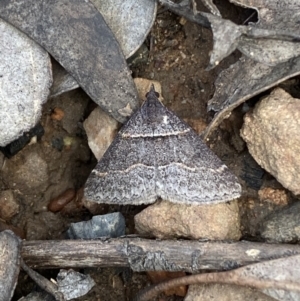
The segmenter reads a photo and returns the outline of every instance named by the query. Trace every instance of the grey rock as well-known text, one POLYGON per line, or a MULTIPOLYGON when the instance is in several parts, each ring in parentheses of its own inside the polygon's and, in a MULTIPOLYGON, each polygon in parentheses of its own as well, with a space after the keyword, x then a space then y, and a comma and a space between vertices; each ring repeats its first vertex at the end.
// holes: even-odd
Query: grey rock
POLYGON ((84 121, 83 125, 87 135, 88 139, 88 143, 90 148, 97 159, 99 161, 109 146, 112 142, 118 127, 118 122, 113 118, 107 114, 99 107, 98 107, 92 111, 88 118, 84 121))
POLYGON ((4 220, 8 221, 15 215, 19 212, 19 204, 14 197, 13 192, 10 190, 5 190, 0 192, 0 218, 4 220))
POLYGON ((166 201, 162 201, 148 207, 134 217, 136 231, 141 234, 148 235, 163 239, 180 237, 184 237, 194 239, 201 239, 222 240, 226 239, 237 240, 241 238, 240 225, 240 219, 237 201, 233 201, 228 203, 213 204, 209 206, 205 205, 191 205, 175 204, 166 201))
POLYGON ((91 275, 85 275, 81 273, 77 272, 73 270, 72 269, 68 270, 61 269, 57 277, 58 291, 62 293, 65 299, 65 300, 69 300, 83 296, 87 294, 92 288, 95 284, 94 280, 89 276, 91 275))
POLYGON ((98 0, 91 0, 91 1, 101 13, 107 23, 114 33, 126 58, 130 57, 142 44, 151 29, 156 17, 157 4, 155 1, 141 0, 138 1, 134 0, 108 0, 104 1, 98 0))
POLYGON ((110 213, 110 214, 94 216, 91 220, 82 222, 74 223, 71 224, 67 232, 68 236, 72 239, 91 239, 103 237, 113 237, 113 238, 125 235, 125 220, 122 214, 118 212, 114 213, 110 213))
POLYGON ((41 117, 42 105, 46 102, 52 82, 52 75, 50 58, 47 52, 24 34, 0 18, 0 28, 1 36, 0 51, 1 55, 0 66, 0 146, 5 146, 19 137, 25 132, 34 127, 41 117))
POLYGON ((21 254, 20 256, 21 241, 11 230, 6 230, 0 233, 0 248, 1 252, 0 261, 0 271, 1 269, 0 278, 0 300, 7 301, 11 300, 16 286, 20 269, 20 262, 21 254))
POLYGON ((257 104, 252 112, 247 113, 244 119, 244 124, 241 130, 241 136, 246 141, 249 151, 258 163, 271 174, 285 187, 295 194, 300 194, 300 180, 299 176, 300 170, 300 138, 299 134, 300 130, 300 100, 292 97, 282 89, 277 88, 268 96, 263 99, 257 104))
POLYGON ((300 202, 296 202, 296 203, 270 215, 270 216, 263 221, 262 226, 260 231, 263 238, 269 242, 276 243, 295 243, 300 241, 300 202))
POLYGON ((27 148, 10 159, 7 159, 2 170, 3 175, 9 186, 10 187, 18 190, 25 194, 34 194, 37 189, 45 190, 49 185, 48 181, 49 179, 48 166, 45 160, 41 157, 36 149, 27 148))

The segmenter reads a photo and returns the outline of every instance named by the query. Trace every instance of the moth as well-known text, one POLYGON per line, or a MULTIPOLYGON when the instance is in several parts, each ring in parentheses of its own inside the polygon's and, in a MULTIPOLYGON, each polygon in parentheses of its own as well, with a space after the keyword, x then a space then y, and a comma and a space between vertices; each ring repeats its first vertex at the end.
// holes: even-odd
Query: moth
POLYGON ((119 132, 112 143, 89 176, 85 185, 84 193, 87 200, 102 203, 126 205, 153 204, 159 197, 172 202, 186 204, 208 204, 224 202, 237 198, 241 195, 241 187, 236 177, 220 159, 210 150, 193 129, 163 105, 158 98, 159 96, 152 86, 139 110, 137 110, 119 132))

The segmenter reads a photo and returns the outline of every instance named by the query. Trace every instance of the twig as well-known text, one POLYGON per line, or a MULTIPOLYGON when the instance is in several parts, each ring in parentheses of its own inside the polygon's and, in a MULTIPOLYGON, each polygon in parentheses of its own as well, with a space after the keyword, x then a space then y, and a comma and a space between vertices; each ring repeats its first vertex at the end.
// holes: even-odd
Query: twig
POLYGON ((65 301, 65 299, 62 293, 58 291, 58 289, 57 285, 56 285, 44 277, 27 266, 21 258, 21 267, 38 286, 50 294, 58 301, 65 301))
POLYGON ((262 261, 289 256, 293 254, 300 254, 300 245, 256 243, 252 242, 205 242, 182 240, 163 240, 165 241, 124 237, 126 238, 110 239, 105 241, 95 240, 91 241, 77 240, 45 241, 24 241, 22 245, 21 254, 25 262, 30 266, 34 268, 63 268, 108 267, 128 267, 137 272, 153 270, 184 271, 192 273, 196 273, 208 269, 214 271, 227 270, 262 261))

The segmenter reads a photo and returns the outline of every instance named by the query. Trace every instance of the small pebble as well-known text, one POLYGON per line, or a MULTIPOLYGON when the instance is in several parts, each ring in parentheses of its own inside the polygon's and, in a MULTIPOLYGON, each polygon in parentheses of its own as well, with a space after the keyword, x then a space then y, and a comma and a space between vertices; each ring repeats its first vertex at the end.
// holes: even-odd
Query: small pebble
POLYGON ((298 201, 291 205, 281 209, 282 210, 276 211, 270 215, 263 221, 262 226, 260 230, 261 235, 267 242, 274 243, 299 243, 300 239, 300 202, 298 201))
POLYGON ((70 227, 67 232, 68 236, 72 239, 93 239, 103 237, 117 237, 125 235, 125 219, 120 212, 115 212, 117 213, 112 213, 104 215, 94 216, 91 220, 75 223, 71 223, 70 227))
POLYGON ((52 119, 55 120, 59 121, 63 119, 64 115, 65 114, 63 110, 57 107, 55 108, 54 108, 52 113, 51 116, 52 119))
POLYGON ((15 215, 19 212, 19 205, 15 199, 13 194, 11 190, 5 190, 0 192, 0 218, 6 221, 8 221, 15 215))
POLYGON ((276 205, 287 205, 288 203, 288 197, 286 191, 282 189, 274 189, 270 187, 265 187, 261 189, 258 192, 259 199, 262 201, 266 201, 271 202, 276 205))
POLYGON ((70 188, 71 189, 68 189, 64 192, 55 198, 51 200, 48 206, 48 210, 52 212, 57 212, 61 210, 70 202, 75 198, 76 194, 75 190, 70 188))

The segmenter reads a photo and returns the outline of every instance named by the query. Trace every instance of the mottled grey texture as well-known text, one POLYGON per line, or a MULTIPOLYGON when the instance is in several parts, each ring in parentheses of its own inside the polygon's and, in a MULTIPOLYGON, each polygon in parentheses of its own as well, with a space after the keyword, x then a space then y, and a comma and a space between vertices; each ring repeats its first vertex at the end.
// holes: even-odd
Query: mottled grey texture
POLYGON ((170 111, 164 107, 157 97, 157 93, 153 89, 147 94, 147 99, 140 108, 120 131, 111 145, 90 175, 85 186, 85 196, 88 200, 100 203, 123 204, 145 204, 155 202, 158 197, 177 203, 193 204, 214 203, 228 201, 240 196, 241 190, 236 178, 222 162, 211 151, 191 128, 170 111))
POLYGON ((74 0, 42 0, 38 1, 32 0, 6 0, 0 2, 0 17, 25 33, 44 48, 68 71, 91 98, 104 110, 120 122, 125 122, 128 118, 118 112, 128 105, 133 109, 138 105, 137 93, 132 78, 122 51, 112 32, 105 22, 102 16, 90 1, 74 0))
POLYGON ((110 237, 115 238, 120 236, 125 235, 125 220, 122 214, 118 212, 104 215, 95 216, 90 220, 71 224, 67 232, 69 237, 75 239, 93 239, 103 237, 110 237))
POLYGON ((64 299, 67 300, 72 300, 79 297, 86 295, 95 285, 95 281, 92 279, 90 275, 86 275, 73 270, 73 269, 66 270, 62 268, 57 276, 58 291, 62 293, 63 293, 64 299))
POLYGON ((47 100, 52 82, 52 76, 50 58, 47 52, 21 32, 0 18, 0 20, 0 94, 0 146, 5 146, 21 136, 35 126, 41 117, 42 110, 42 106, 47 100))
POLYGON ((7 301, 11 300, 16 286, 20 269, 20 257, 21 239, 15 235, 12 231, 8 230, 0 232, 0 251, 1 249, 0 264, 1 269, 0 276, 0 300, 7 301))
POLYGON ((276 211, 265 219, 262 223, 260 231, 262 236, 266 241, 274 243, 299 243, 300 239, 300 202, 298 201, 292 205, 284 208, 279 211, 276 211))

